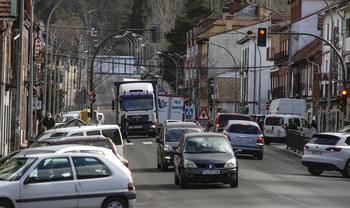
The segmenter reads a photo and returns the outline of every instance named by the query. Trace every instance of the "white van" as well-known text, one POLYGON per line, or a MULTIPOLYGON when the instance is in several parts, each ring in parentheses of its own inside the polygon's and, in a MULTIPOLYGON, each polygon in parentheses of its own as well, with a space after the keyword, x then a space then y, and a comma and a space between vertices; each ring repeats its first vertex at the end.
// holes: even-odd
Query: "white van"
POLYGON ((300 116, 296 115, 278 114, 269 114, 271 115, 266 115, 266 117, 264 121, 263 130, 265 144, 270 144, 271 141, 284 142, 286 142, 287 135, 287 131, 286 128, 289 124, 289 118, 293 119, 296 124, 298 127, 299 131, 303 132, 304 133, 306 138, 311 138, 317 131, 316 129, 312 127, 310 123, 304 118, 300 116))
POLYGON ((124 146, 122 136, 119 125, 96 125, 94 126, 89 126, 71 127, 55 129, 51 129, 44 132, 33 142, 40 141, 46 138, 52 137, 53 138, 67 137, 76 136, 91 136, 102 135, 105 137, 111 138, 114 143, 116 146, 117 151, 120 155, 124 156, 124 146))

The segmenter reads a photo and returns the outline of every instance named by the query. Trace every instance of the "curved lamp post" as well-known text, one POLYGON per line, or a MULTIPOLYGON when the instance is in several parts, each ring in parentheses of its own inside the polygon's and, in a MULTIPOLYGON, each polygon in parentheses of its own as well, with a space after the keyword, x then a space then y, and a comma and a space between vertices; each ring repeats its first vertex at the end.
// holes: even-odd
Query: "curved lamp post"
POLYGON ((235 92, 234 101, 235 109, 235 113, 237 113, 237 98, 236 100, 237 94, 237 65, 236 61, 234 57, 230 51, 224 47, 220 45, 206 41, 202 41, 205 43, 213 45, 221 48, 228 52, 231 57, 232 58, 235 65, 235 92))

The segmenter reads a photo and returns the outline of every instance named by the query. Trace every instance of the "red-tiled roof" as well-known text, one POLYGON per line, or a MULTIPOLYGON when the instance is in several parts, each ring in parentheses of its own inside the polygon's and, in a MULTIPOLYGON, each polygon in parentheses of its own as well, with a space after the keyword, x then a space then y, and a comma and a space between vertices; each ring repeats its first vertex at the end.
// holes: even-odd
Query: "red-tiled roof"
MULTIPOLYGON (((262 20, 233 20, 232 23, 233 26, 248 26, 253 25, 264 21, 262 20)), ((226 20, 217 20, 210 26, 219 25, 226 25, 226 20)))
POLYGON ((304 59, 313 55, 316 51, 321 49, 322 47, 322 42, 319 38, 316 39, 302 49, 295 54, 292 59, 294 61, 298 61, 304 59))
POLYGON ((10 17, 11 4, 11 0, 0 0, 0 18, 5 18, 10 17))

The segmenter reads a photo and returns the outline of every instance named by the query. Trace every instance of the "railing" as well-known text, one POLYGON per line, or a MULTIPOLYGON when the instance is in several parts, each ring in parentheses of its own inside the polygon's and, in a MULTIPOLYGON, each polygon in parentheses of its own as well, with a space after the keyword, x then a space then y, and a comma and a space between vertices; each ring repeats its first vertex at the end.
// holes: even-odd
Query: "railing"
POLYGON ((290 149, 294 151, 294 152, 298 151, 299 153, 303 153, 304 147, 305 144, 307 143, 305 138, 305 134, 302 132, 295 130, 288 129, 287 142, 287 149, 290 149))

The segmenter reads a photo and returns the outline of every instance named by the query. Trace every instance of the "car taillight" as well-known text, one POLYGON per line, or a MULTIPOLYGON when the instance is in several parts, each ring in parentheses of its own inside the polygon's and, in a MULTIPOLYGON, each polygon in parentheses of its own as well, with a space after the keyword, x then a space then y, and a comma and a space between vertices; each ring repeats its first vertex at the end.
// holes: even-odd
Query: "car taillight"
POLYGON ((128 183, 128 191, 134 191, 134 188, 133 183, 128 183))
POLYGON ((287 128, 287 124, 285 122, 284 127, 285 128, 287 128))
POLYGON ((304 148, 305 150, 309 149, 309 147, 305 145, 304 148))
POLYGON ((257 141, 257 143, 262 143, 264 141, 263 137, 260 137, 257 141))
POLYGON ((325 149, 327 150, 325 151, 339 152, 343 149, 342 148, 330 147, 325 149))

